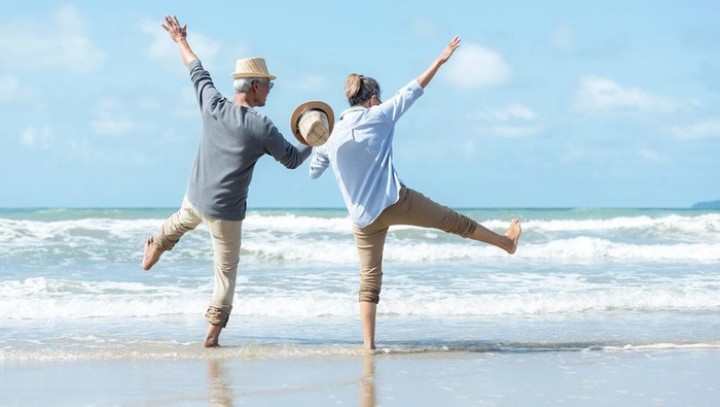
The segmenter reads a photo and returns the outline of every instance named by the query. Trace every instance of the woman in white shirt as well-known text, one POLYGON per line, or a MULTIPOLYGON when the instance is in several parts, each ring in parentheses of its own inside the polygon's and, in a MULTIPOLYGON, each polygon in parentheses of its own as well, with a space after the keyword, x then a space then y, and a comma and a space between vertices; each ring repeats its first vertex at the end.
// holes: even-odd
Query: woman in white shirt
POLYGON ((382 260, 384 245, 389 226, 403 224, 437 229, 497 246, 510 254, 515 253, 521 232, 520 222, 514 218, 505 235, 500 235, 449 208, 440 205, 402 184, 393 165, 392 145, 395 123, 423 92, 440 67, 449 59, 460 44, 460 38, 454 37, 442 52, 422 74, 411 81, 385 102, 381 102, 380 87, 375 79, 353 73, 346 78, 345 93, 351 107, 343 112, 327 142, 315 150, 310 167, 310 177, 317 178, 331 165, 353 223, 356 245, 358 250, 361 273, 359 296, 361 317, 364 333, 364 345, 366 349, 374 349, 376 309, 382 282, 382 260))

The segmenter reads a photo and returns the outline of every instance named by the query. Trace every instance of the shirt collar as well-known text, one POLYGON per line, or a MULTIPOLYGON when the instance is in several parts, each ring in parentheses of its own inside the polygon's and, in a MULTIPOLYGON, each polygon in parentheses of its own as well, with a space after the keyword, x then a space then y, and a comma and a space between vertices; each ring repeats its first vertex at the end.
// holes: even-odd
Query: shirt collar
POLYGON ((342 112, 340 116, 340 120, 342 120, 343 119, 345 115, 354 112, 360 112, 365 110, 368 109, 362 106, 356 106, 347 109, 342 112))

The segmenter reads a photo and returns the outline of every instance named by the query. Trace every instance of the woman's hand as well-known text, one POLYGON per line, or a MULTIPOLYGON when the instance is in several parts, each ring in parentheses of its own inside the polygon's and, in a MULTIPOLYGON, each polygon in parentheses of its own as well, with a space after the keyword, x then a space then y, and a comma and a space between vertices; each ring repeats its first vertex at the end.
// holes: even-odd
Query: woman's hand
POLYGON ((451 40, 447 45, 440 55, 439 55, 437 59, 440 64, 444 64, 453 55, 454 51, 458 48, 460 44, 460 40, 459 36, 454 36, 451 40))
POLYGON ((419 85, 423 88, 427 86, 437 72, 441 65, 448 61, 460 44, 460 40, 459 36, 455 36, 450 41, 442 52, 422 74, 417 79, 419 85))

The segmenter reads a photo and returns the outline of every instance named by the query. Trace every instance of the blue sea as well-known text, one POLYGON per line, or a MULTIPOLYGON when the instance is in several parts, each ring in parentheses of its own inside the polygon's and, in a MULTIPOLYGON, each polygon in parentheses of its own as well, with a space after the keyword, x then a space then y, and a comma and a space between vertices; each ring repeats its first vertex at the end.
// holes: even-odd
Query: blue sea
MULTIPOLYGON (((720 351, 720 211, 680 209, 463 209, 459 210, 501 234, 514 216, 522 220, 523 233, 517 253, 511 257, 500 249, 433 230, 399 226, 391 229, 385 249, 384 286, 378 310, 377 337, 378 353, 398 354, 565 352, 609 352, 661 349, 720 351)), ((113 360, 194 360, 208 358, 201 345, 207 325, 204 316, 212 288, 212 251, 207 230, 203 225, 188 235, 148 273, 140 269, 144 241, 174 209, 0 209, 0 363, 113 360)), ((357 304, 358 268, 350 221, 343 209, 251 209, 244 223, 241 260, 233 314, 221 338, 223 358, 282 358, 312 355, 357 355, 363 341, 357 304)))

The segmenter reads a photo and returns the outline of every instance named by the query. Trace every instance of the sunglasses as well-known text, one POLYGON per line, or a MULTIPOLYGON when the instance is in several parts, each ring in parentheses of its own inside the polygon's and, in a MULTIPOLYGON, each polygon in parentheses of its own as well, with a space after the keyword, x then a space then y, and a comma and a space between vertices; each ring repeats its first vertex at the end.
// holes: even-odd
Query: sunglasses
POLYGON ((264 87, 265 85, 268 89, 269 90, 273 88, 274 84, 272 81, 266 79, 264 80, 257 80, 256 82, 263 85, 264 87))

